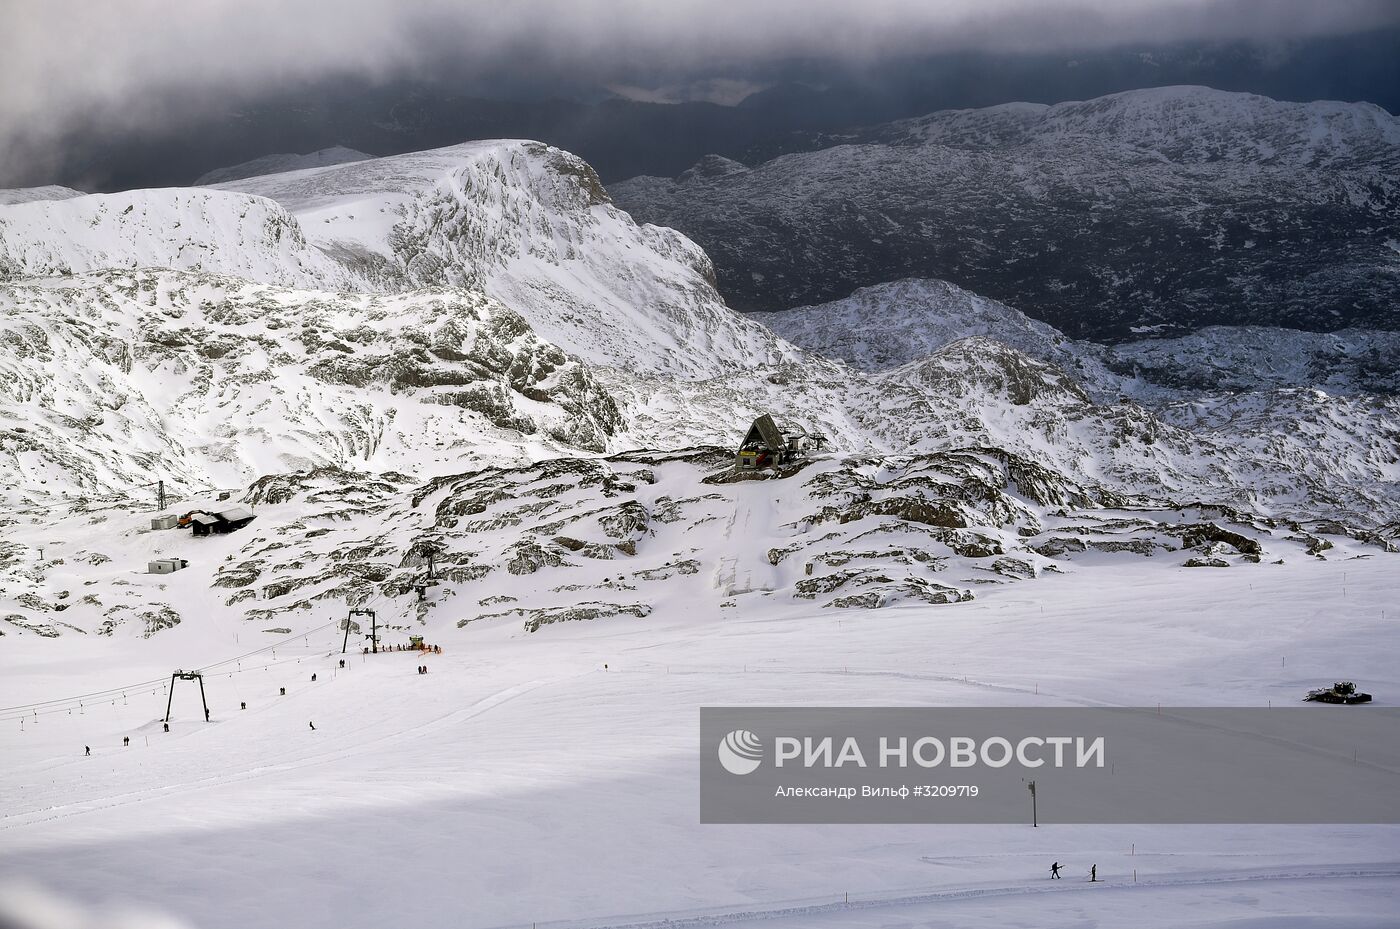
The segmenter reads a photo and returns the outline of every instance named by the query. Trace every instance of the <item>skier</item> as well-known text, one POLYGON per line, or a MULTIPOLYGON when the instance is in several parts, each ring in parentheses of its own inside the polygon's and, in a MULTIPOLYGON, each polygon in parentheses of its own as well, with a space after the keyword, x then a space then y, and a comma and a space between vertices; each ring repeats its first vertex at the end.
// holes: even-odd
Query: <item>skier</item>
POLYGON ((1096 864, 1091 866, 1090 877, 1090 882, 1097 882, 1097 868, 1096 864))
POLYGON ((343 670, 346 666, 344 659, 339 660, 339 668, 343 670))
POLYGON ((314 726, 314 722, 310 721, 309 722, 309 726, 312 731, 316 731, 316 727, 314 726))
POLYGON ((124 737, 123 739, 123 743, 124 747, 129 747, 129 737, 124 737))
POLYGON ((311 682, 316 682, 317 680, 317 676, 314 672, 311 676, 311 682))
POLYGON ((1051 879, 1061 879, 1060 872, 1061 866, 1057 861, 1052 864, 1050 869, 1051 879))
POLYGON ((168 733, 170 731, 169 727, 168 722, 167 723, 163 723, 163 728, 164 732, 168 733))
POLYGON ((90 746, 85 746, 85 756, 89 756, 91 755, 91 751, 90 746))

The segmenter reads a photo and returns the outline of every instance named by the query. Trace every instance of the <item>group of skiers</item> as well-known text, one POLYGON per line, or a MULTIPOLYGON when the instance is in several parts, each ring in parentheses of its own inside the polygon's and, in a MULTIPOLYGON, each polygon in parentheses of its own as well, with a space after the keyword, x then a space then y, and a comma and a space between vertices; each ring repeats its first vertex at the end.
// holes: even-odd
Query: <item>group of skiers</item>
MULTIPOLYGON (((433 654, 438 655, 442 654, 442 650, 440 646, 427 644, 415 645, 411 644, 407 645, 399 644, 400 645, 387 646, 380 650, 382 652, 411 652, 416 651, 427 654, 433 654)), ((369 647, 364 647, 362 654, 367 655, 372 653, 369 647)))
MULTIPOLYGON (((1060 872, 1063 868, 1057 860, 1050 868, 1051 879, 1062 879, 1060 872)), ((1098 882, 1097 875, 1097 864, 1092 864, 1089 873, 1089 882, 1098 882)))
POLYGON ((417 670, 418 674, 422 675, 428 673, 428 669, 426 665, 420 665, 417 670))

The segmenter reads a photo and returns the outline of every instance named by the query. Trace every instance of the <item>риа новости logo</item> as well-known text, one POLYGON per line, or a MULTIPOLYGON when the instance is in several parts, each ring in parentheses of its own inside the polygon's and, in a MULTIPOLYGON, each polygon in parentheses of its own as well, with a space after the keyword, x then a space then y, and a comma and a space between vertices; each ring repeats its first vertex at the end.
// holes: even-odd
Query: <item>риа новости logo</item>
POLYGON ((758 768, 762 758, 762 741, 752 732, 745 729, 730 731, 721 741, 718 750, 718 757, 725 770, 734 775, 747 775, 758 768))

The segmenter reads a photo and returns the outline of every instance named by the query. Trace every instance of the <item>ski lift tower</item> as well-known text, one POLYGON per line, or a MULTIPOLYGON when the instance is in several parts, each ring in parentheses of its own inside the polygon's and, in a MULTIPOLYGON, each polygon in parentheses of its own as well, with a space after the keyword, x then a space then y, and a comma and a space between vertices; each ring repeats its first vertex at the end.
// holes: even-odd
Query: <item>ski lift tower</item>
POLYGON ((157 510, 162 511, 166 508, 167 500, 167 496, 164 479, 143 485, 138 485, 138 489, 143 489, 153 487, 157 487, 157 510))
POLYGON ((351 609, 345 621, 345 634, 342 649, 342 655, 346 652, 348 645, 348 639, 351 623, 354 616, 359 615, 367 615, 371 618, 372 630, 370 637, 372 651, 377 654, 377 620, 375 611, 367 609, 351 609))
POLYGON ((201 672, 176 670, 172 675, 167 704, 167 710, 163 722, 168 723, 170 719, 173 697, 176 681, 181 680, 198 681, 203 708, 206 721, 209 721, 210 712, 207 703, 202 676, 201 672))

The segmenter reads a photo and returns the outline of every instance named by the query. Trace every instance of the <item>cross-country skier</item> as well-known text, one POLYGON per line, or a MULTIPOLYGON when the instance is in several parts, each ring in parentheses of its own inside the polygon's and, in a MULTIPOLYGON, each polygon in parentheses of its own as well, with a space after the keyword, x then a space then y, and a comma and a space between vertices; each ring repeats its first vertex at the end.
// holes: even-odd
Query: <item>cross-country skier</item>
POLYGON ((316 731, 316 727, 314 726, 314 722, 309 721, 309 726, 312 731, 316 731))
POLYGON ((90 746, 85 746, 85 756, 90 756, 91 753, 90 746))
POLYGON ((1090 882, 1097 882, 1097 868, 1096 864, 1091 866, 1090 875, 1090 882))
POLYGON ((1050 869, 1051 879, 1061 879, 1060 872, 1061 866, 1057 861, 1052 864, 1050 869))

